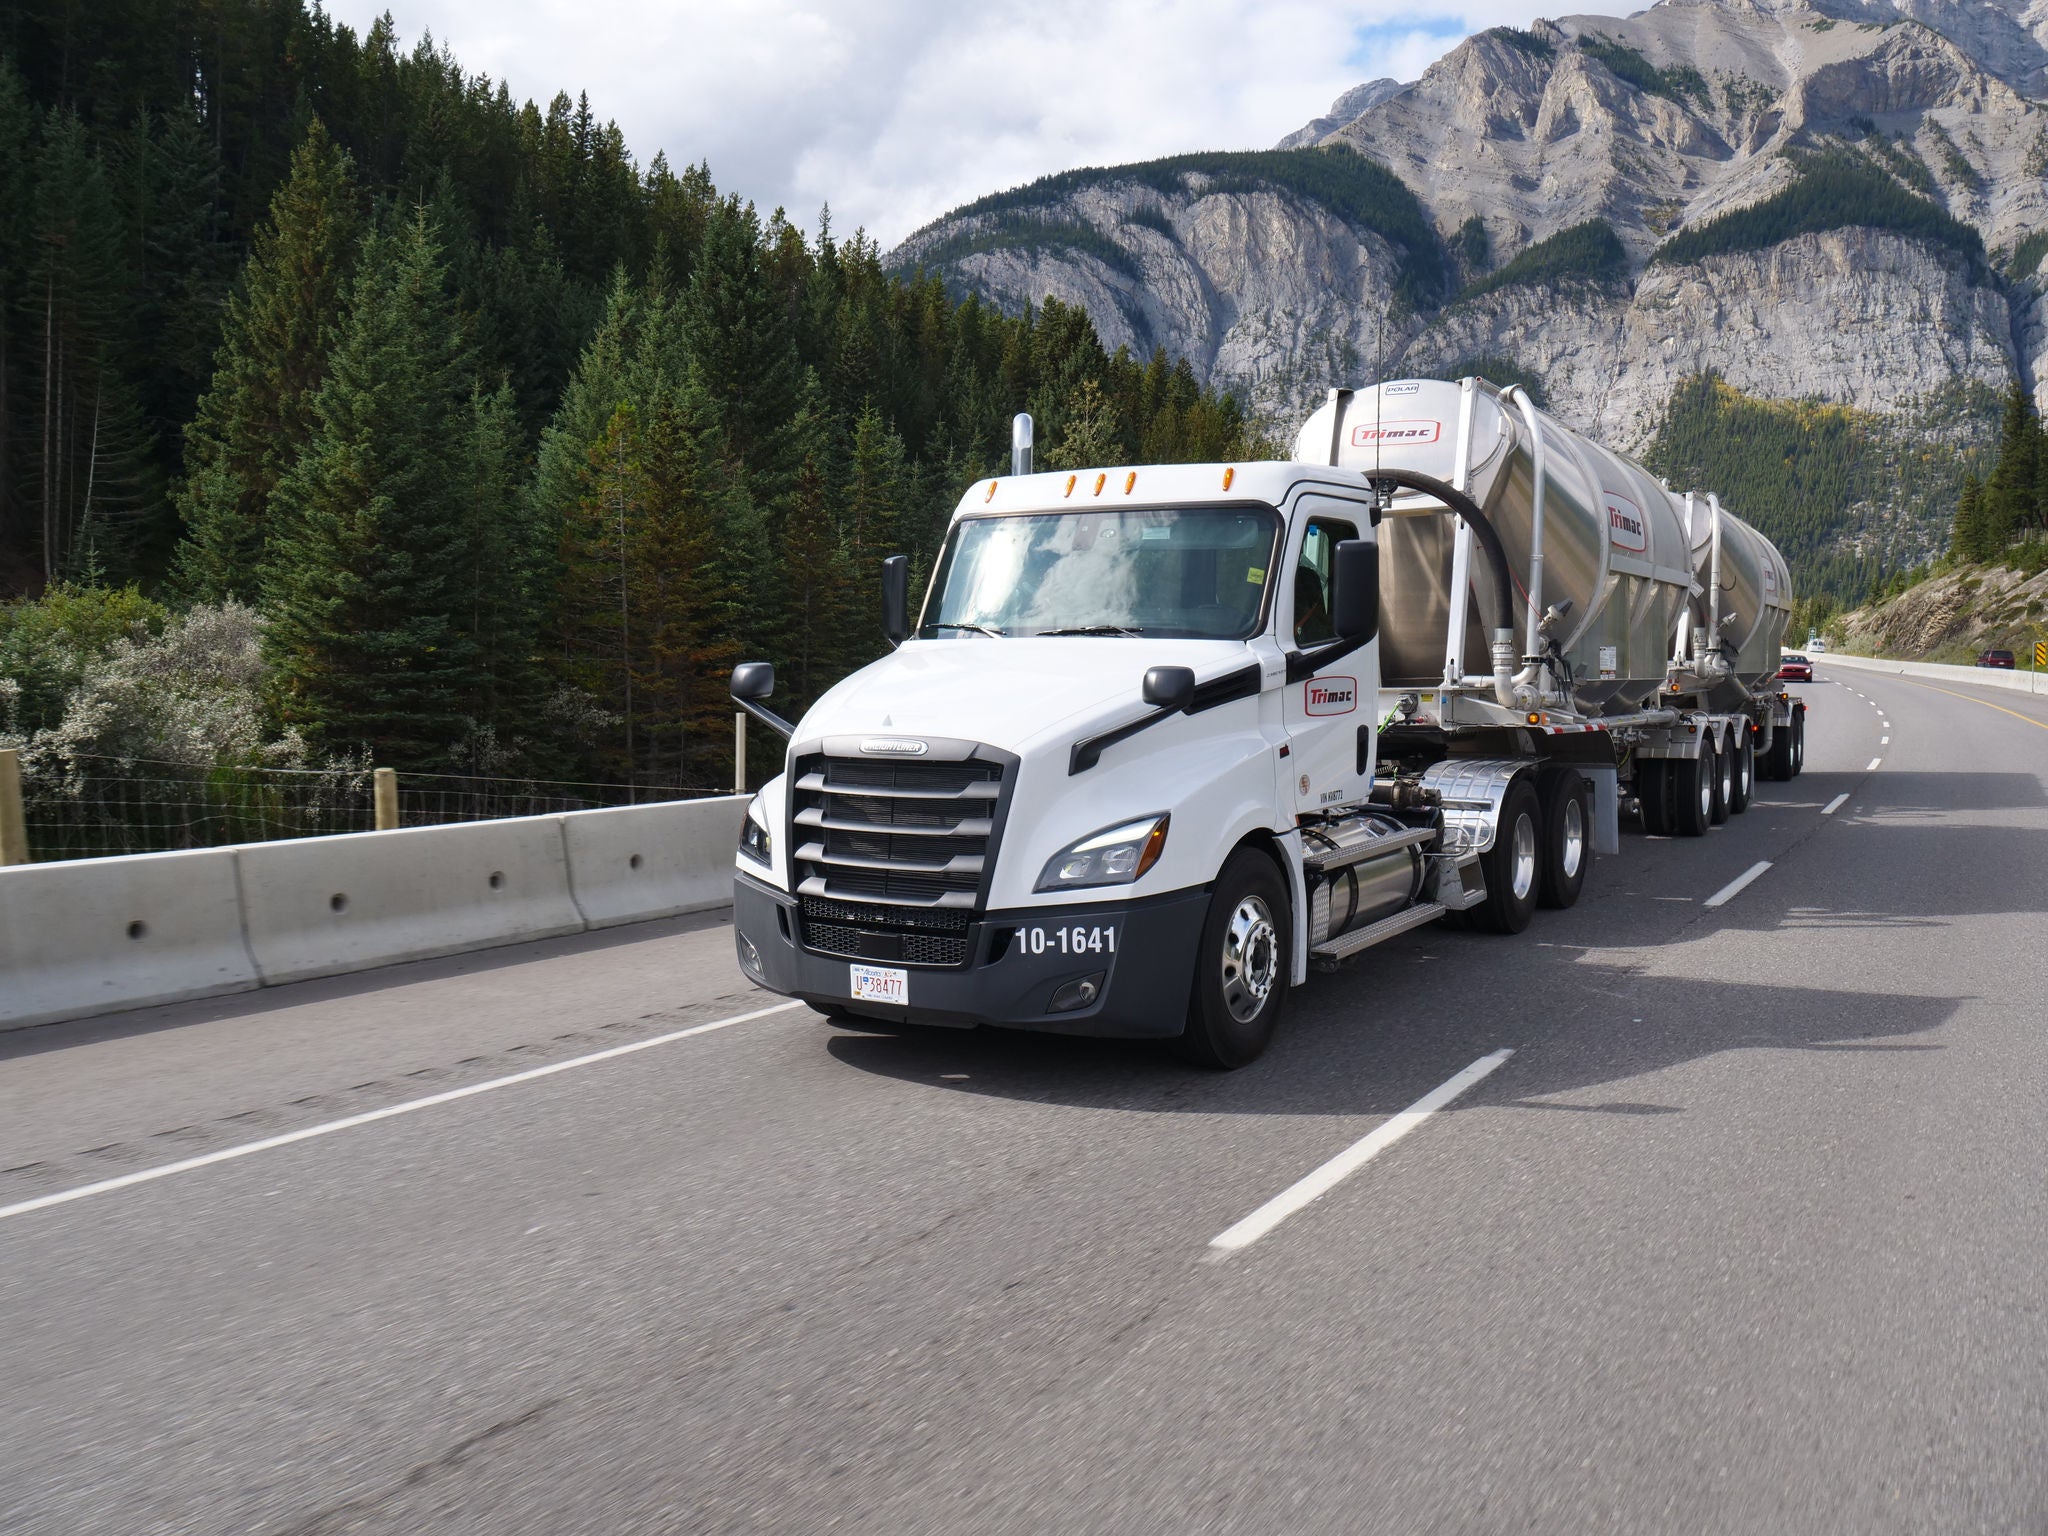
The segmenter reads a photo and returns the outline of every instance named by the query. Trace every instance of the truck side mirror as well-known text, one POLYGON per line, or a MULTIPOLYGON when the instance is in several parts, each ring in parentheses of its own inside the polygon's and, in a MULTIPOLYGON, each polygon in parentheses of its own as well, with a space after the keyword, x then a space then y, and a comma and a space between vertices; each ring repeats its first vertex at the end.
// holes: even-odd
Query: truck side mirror
POLYGON ((1143 678, 1142 696, 1145 703, 1164 710, 1185 711, 1192 704, 1195 690, 1195 675, 1191 668, 1183 666, 1155 666, 1148 669, 1143 678))
POLYGON ((888 556, 883 562, 882 579, 884 635, 891 645, 899 644, 910 635, 908 612, 908 557, 903 555, 888 556))
POLYGON ((736 667, 732 675, 730 693, 736 701, 761 701, 772 697, 775 681, 773 664, 768 662, 746 662, 736 667))
POLYGON ((1354 539, 1339 542, 1334 549, 1332 619, 1336 635, 1345 640, 1361 644, 1375 638, 1379 625, 1379 574, 1377 546, 1375 542, 1354 539))

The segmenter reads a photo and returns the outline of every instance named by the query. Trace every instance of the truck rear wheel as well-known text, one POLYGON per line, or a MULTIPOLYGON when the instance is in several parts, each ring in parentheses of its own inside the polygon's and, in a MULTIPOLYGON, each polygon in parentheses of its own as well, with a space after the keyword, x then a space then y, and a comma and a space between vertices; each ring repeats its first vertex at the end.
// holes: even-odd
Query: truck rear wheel
POLYGON ((1793 776, 1791 767, 1794 724, 1789 720, 1785 723, 1774 725, 1771 744, 1765 755, 1763 767, 1763 777, 1775 781, 1787 781, 1793 776))
POLYGON ((1533 916, 1541 887, 1542 817, 1538 793, 1525 774, 1512 782, 1502 803, 1492 847, 1479 857, 1487 896, 1467 913, 1477 928, 1496 933, 1518 933, 1527 928, 1533 916))
POLYGON ((1803 704, 1794 710, 1790 746, 1790 765, 1787 778, 1796 777, 1803 772, 1805 751, 1805 710, 1803 704))
POLYGON ((1698 756, 1691 759, 1673 759, 1668 762, 1671 784, 1672 831, 1676 836, 1691 837, 1703 836, 1711 825, 1716 774, 1716 756, 1710 744, 1702 742, 1698 756))
POLYGON ((1733 781, 1735 752, 1731 743, 1724 743, 1715 751, 1713 771, 1711 775, 1712 795, 1710 822, 1715 825, 1724 824, 1728 819, 1733 807, 1734 789, 1733 781))
POLYGON ((1577 769, 1555 766, 1538 779, 1541 813, 1540 905, 1560 910, 1574 906, 1582 891, 1595 855, 1591 841, 1590 786, 1577 769))
POLYGON ((1233 1069, 1253 1062, 1268 1046, 1283 1004, 1291 955, 1287 926, 1288 892, 1274 863, 1255 849, 1243 848, 1228 860, 1214 887, 1199 946, 1187 1021, 1177 1045, 1180 1054, 1194 1064, 1217 1069, 1233 1069))
POLYGON ((1752 800, 1756 767, 1753 732, 1748 725, 1738 725, 1736 732, 1738 746, 1733 754, 1732 791, 1729 807, 1732 814, 1745 813, 1752 800))
POLYGON ((1657 759, 1638 759, 1635 769, 1636 788, 1644 833, 1653 836, 1669 836, 1671 829, 1669 807, 1670 774, 1668 762, 1657 759))

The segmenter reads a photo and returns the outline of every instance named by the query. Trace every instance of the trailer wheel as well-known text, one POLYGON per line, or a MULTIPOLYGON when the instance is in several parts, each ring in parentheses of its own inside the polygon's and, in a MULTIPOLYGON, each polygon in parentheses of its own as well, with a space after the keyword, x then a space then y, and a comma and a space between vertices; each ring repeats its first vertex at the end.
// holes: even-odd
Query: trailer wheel
POLYGON ((1703 741, 1696 758, 1670 760, 1672 831, 1677 836, 1692 837, 1703 836, 1712 822, 1717 756, 1710 743, 1703 741))
POLYGON ((1801 705, 1794 709, 1789 753, 1791 763, 1786 778, 1796 777, 1803 772, 1805 751, 1805 707, 1801 705))
POLYGON ((1781 782, 1792 778, 1791 756, 1794 725, 1789 721, 1781 725, 1774 725, 1771 745, 1766 754, 1762 771, 1765 778, 1781 782))
POLYGON ((1739 744, 1733 753, 1732 792, 1729 803, 1730 812, 1737 815, 1746 812, 1752 800, 1756 768, 1753 731, 1748 725, 1740 725, 1735 729, 1739 744))
POLYGON ((1715 752, 1714 767, 1711 776, 1712 793, 1711 800, 1710 823, 1716 825, 1724 824, 1731 814, 1734 795, 1734 767, 1735 751, 1730 743, 1722 743, 1715 752))
POLYGON ((1271 859, 1247 847, 1233 854, 1216 881, 1202 932, 1186 1026, 1176 1044, 1180 1054, 1191 1063, 1217 1069, 1233 1069, 1253 1062, 1269 1044, 1284 1000, 1291 952, 1287 927, 1288 891, 1271 859))
POLYGON ((1594 859, 1588 782, 1577 770, 1567 767, 1554 767, 1539 779, 1541 814, 1540 904, 1546 908, 1565 909, 1574 905, 1581 894, 1594 859))
POLYGON ((1669 832, 1668 799, 1668 779, 1665 762, 1655 759, 1638 759, 1635 765, 1635 788, 1644 834, 1655 836, 1667 836, 1669 832))
POLYGON ((1541 809, 1537 792, 1526 775, 1513 780, 1503 800, 1492 847, 1479 857, 1486 890, 1485 899, 1467 913, 1476 927, 1489 932, 1508 934, 1522 932, 1532 920, 1540 892, 1542 855, 1544 845, 1541 809))

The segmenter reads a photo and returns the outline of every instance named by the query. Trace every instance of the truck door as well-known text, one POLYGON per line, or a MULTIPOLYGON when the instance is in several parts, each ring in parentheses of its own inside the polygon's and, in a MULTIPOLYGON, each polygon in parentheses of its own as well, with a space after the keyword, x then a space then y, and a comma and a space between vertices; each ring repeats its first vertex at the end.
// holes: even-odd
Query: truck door
POLYGON ((1283 714, 1289 737, 1290 775, 1297 813, 1361 801, 1369 789, 1370 763, 1361 747, 1360 727, 1370 725, 1368 699, 1376 698, 1374 672, 1375 642, 1313 667, 1316 652, 1336 641, 1332 604, 1336 544, 1359 536, 1359 510, 1351 503, 1317 497, 1302 503, 1306 511, 1288 584, 1288 608, 1283 622, 1291 661, 1283 714))

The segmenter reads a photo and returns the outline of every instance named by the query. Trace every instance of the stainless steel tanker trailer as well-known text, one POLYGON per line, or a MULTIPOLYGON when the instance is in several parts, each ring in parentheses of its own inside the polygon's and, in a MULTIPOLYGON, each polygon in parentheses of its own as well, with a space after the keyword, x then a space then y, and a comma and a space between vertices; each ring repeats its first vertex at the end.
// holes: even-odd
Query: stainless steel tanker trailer
POLYGON ((747 975, 852 1027, 977 1026, 1173 1039, 1198 1062, 1235 1067, 1260 1054, 1291 986, 1398 933, 1445 917, 1502 933, 1522 930, 1540 905, 1570 907, 1632 804, 1651 832, 1693 834, 1747 806, 1753 774, 1799 771, 1803 708, 1773 686, 1791 586, 1779 551, 1708 495, 1674 495, 1643 470, 1547 417, 1523 394, 1473 379, 1335 391, 1302 428, 1292 461, 1031 471, 1029 419, 1020 416, 1013 474, 979 481, 961 498, 920 607, 912 611, 903 556, 884 563, 884 627, 894 651, 833 687, 794 723, 772 711, 773 668, 752 662, 734 672, 733 698, 790 741, 784 768, 750 804, 735 862, 735 946, 747 975))
POLYGON ((1293 457, 1361 471, 1381 502, 1380 770, 1497 750, 1503 772, 1529 756, 1574 764, 1596 787, 1600 851, 1614 851, 1615 807, 1632 800, 1650 834, 1694 836, 1748 808, 1755 778, 1790 779, 1803 769, 1805 705, 1776 684, 1792 596, 1789 568, 1774 543, 1705 493, 1676 494, 1638 465, 1555 421, 1522 390, 1472 379, 1391 381, 1366 390, 1335 390, 1299 431, 1293 457), (1478 541, 1500 545, 1509 591, 1494 594, 1513 631, 1484 629, 1482 585, 1499 587, 1478 541), (1456 517, 1461 502, 1482 516, 1456 517))

